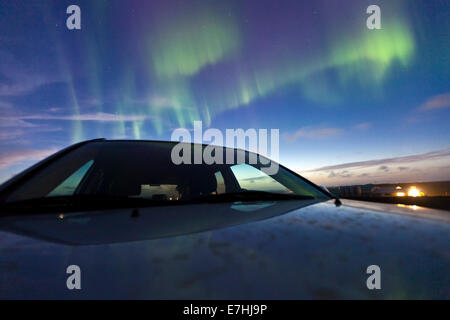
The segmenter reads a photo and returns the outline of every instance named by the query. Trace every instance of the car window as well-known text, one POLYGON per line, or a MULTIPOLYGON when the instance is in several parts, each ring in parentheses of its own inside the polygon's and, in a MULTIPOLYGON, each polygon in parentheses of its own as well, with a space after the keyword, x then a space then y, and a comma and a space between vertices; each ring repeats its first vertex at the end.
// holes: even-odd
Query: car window
POLYGON ((140 194, 135 197, 151 199, 156 200, 179 200, 180 194, 178 190, 178 186, 173 184, 164 184, 154 185, 146 184, 141 186, 141 190, 140 194))
POLYGON ((149 199, 174 201, 181 200, 188 200, 207 195, 239 192, 243 189, 279 193, 290 193, 311 196, 315 198, 328 198, 320 190, 293 173, 280 166, 277 173, 273 175, 266 174, 259 165, 239 164, 235 165, 225 164, 202 165, 182 164, 177 165, 172 162, 171 153, 174 143, 151 142, 112 141, 110 142, 93 142, 82 146, 45 165, 8 193, 5 200, 9 202, 46 197, 80 195, 95 195, 123 197, 137 197, 149 199))
POLYGON ((48 192, 47 197, 56 196, 62 196, 73 195, 76 189, 94 162, 92 159, 83 165, 49 193, 48 192))
POLYGON ((226 188, 224 179, 222 173, 219 171, 218 170, 215 174, 216 179, 217 183, 217 188, 216 190, 217 194, 222 194, 226 192, 226 188))
POLYGON ((231 165, 231 169, 240 187, 240 188, 248 190, 262 191, 282 193, 290 193, 291 191, 273 178, 262 171, 250 165, 246 164, 231 165))

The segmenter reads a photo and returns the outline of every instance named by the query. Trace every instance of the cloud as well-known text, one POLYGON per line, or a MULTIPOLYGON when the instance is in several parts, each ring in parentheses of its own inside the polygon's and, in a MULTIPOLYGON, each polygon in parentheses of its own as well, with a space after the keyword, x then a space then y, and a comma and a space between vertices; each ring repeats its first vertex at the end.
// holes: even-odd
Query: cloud
POLYGON ((450 148, 420 154, 390 158, 362 161, 326 166, 317 169, 300 172, 305 177, 321 185, 342 185, 357 184, 380 183, 414 182, 425 181, 439 181, 450 180, 450 172, 448 164, 450 160, 450 148))
POLYGON ((421 154, 391 158, 363 161, 346 163, 342 164, 328 166, 306 171, 308 172, 326 170, 332 170, 354 168, 361 168, 379 165, 382 166, 388 164, 398 163, 413 162, 440 158, 450 156, 450 149, 444 149, 421 154))
POLYGON ((29 119, 52 120, 59 120, 80 121, 89 121, 112 122, 123 122, 132 121, 145 120, 150 118, 149 116, 141 115, 117 115, 117 114, 98 112, 100 113, 91 113, 75 115, 63 116, 41 115, 27 118, 29 119))
POLYGON ((14 129, 12 130, 0 131, 0 141, 9 141, 17 138, 25 134, 25 131, 20 129, 14 129))
POLYGON ((289 134, 285 134, 284 137, 287 141, 292 142, 296 140, 301 138, 314 139, 322 139, 337 136, 343 133, 343 129, 328 127, 330 128, 317 128, 305 127, 299 129, 293 133, 289 134))
POLYGON ((9 142, 18 143, 17 139, 25 135, 34 134, 41 132, 52 132, 61 131, 64 129, 61 127, 56 127, 43 125, 39 126, 26 123, 22 124, 19 120, 16 126, 5 126, 0 123, 0 141, 5 142, 9 142))
POLYGON ((423 104, 419 107, 419 110, 424 111, 428 111, 447 108, 450 107, 450 93, 444 93, 446 94, 442 94, 434 96, 430 98, 423 104))
POLYGON ((335 177, 344 178, 349 178, 353 176, 353 174, 348 172, 349 171, 345 170, 340 172, 331 171, 328 176, 328 178, 337 178, 335 177))
POLYGON ((24 149, 20 150, 10 151, 6 154, 0 154, 0 170, 26 161, 37 161, 42 159, 54 153, 59 149, 55 148, 49 148, 51 149, 38 150, 28 149, 24 149))
POLYGON ((363 122, 361 123, 360 123, 354 126, 355 129, 360 130, 366 130, 368 129, 373 125, 369 122, 363 122))
MULTIPOLYGON (((292 133, 288 133, 283 136, 286 141, 292 142, 301 138, 314 139, 323 139, 338 136, 344 133, 344 129, 333 127, 303 127, 292 133)), ((347 128, 349 131, 354 129, 362 131, 367 130, 373 125, 369 122, 362 122, 347 128)))
POLYGON ((17 113, 11 112, 11 108, 6 107, 0 115, 0 141, 4 142, 13 141, 17 144, 17 139, 27 134, 34 134, 40 132, 49 132, 60 131, 64 129, 61 127, 57 127, 44 124, 36 124, 25 120, 30 117, 17 115, 17 113))
POLYGON ((10 123, 13 124, 17 124, 21 121, 26 120, 56 120, 79 121, 88 121, 111 122, 118 122, 137 121, 141 120, 152 119, 152 117, 144 115, 121 115, 110 113, 99 112, 97 113, 91 113, 68 115, 39 114, 33 115, 18 115, 6 117, 0 117, 0 123, 6 124, 10 123))
POLYGON ((9 117, 0 117, 0 128, 2 127, 27 128, 36 127, 37 125, 31 123, 23 120, 19 118, 9 117))
POLYGON ((21 114, 9 112, 9 115, 5 115, 6 111, 4 114, 0 114, 0 141, 7 142, 11 141, 16 142, 18 138, 39 132, 51 132, 65 130, 59 122, 57 126, 44 123, 33 123, 33 120, 50 121, 84 121, 108 123, 142 121, 156 118, 148 115, 118 114, 101 112, 95 113, 86 113, 70 115, 64 114, 47 113, 37 114, 21 114))
POLYGON ((0 77, 3 81, 0 81, 0 96, 15 96, 25 94, 45 84, 54 82, 61 81, 60 77, 51 76, 40 72, 36 72, 33 70, 33 66, 27 66, 14 57, 14 55, 4 50, 0 50, 0 77))
POLYGON ((358 177, 367 177, 370 175, 367 173, 361 173, 363 174, 359 174, 358 177))

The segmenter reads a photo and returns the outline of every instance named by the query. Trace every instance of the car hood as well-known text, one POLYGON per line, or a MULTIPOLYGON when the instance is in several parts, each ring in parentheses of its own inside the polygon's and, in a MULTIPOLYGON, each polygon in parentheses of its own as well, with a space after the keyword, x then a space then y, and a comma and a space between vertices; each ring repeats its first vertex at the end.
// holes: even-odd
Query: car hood
POLYGON ((0 218, 0 298, 69 298, 218 299, 382 298, 386 299, 409 298, 450 298, 450 250, 450 225, 449 212, 413 206, 400 206, 345 200, 340 207, 330 200, 325 202, 307 201, 208 204, 140 209, 117 210, 11 217, 0 218), (67 275, 66 270, 69 265, 78 265, 81 270, 81 290, 69 290, 66 286, 67 275), (381 290, 369 290, 366 285, 367 269, 371 265, 378 265, 381 270, 381 290))

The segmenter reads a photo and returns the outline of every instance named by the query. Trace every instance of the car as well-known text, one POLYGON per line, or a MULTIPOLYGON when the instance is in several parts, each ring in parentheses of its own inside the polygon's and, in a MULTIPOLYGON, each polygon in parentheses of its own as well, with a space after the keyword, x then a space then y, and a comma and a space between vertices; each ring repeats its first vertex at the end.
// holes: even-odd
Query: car
POLYGON ((62 150, 22 172, 0 186, 0 298, 5 299, 340 299, 448 299, 450 290, 450 219, 447 211, 336 199, 326 188, 320 187, 281 165, 274 175, 263 172, 261 163, 250 163, 251 152, 229 148, 235 155, 243 151, 246 161, 226 164, 174 164, 171 160, 171 151, 177 142, 94 139, 79 143, 62 150), (79 287, 70 287, 69 282, 73 270, 79 270, 79 287), (379 273, 373 286, 373 270, 379 273))

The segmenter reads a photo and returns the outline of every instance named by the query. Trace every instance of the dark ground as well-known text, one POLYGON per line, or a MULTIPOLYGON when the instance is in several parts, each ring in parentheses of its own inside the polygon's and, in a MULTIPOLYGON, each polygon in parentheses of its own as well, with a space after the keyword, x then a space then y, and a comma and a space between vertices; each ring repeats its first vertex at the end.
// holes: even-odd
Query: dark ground
POLYGON ((346 196, 341 198, 356 200, 376 202, 396 204, 415 205, 420 206, 437 209, 446 210, 450 211, 450 196, 436 196, 410 197, 364 197, 352 197, 346 196))

